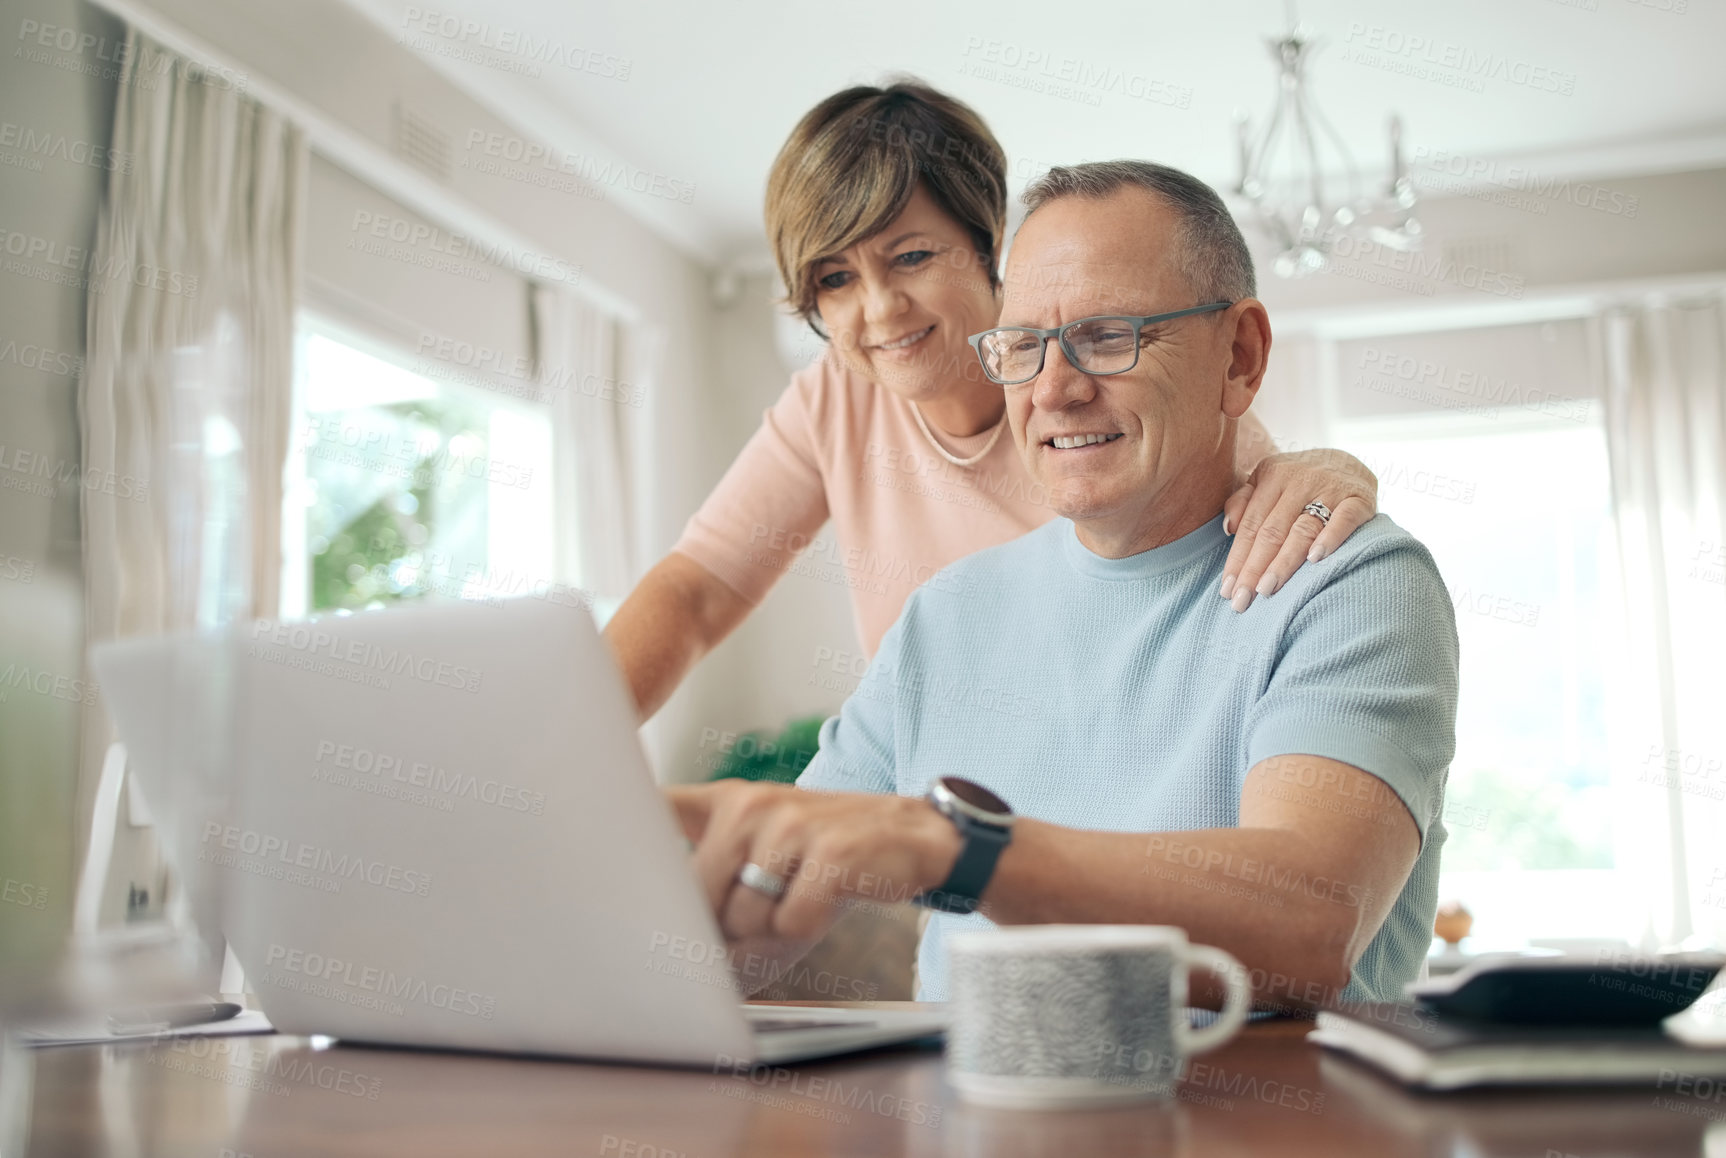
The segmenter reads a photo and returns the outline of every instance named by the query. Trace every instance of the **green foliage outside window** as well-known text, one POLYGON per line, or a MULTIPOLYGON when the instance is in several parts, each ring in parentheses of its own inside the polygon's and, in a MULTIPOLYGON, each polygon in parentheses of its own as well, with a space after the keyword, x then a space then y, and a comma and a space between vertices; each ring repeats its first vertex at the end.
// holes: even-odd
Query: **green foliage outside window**
MULTIPOLYGON (((340 528, 324 552, 312 557, 312 605, 313 609, 362 608, 374 601, 393 602, 419 597, 425 591, 414 585, 397 585, 390 582, 392 566, 410 555, 414 548, 408 537, 412 526, 405 527, 393 496, 380 499, 340 528)), ((425 505, 431 496, 424 488, 412 488, 406 492, 421 504, 415 513, 424 515, 422 526, 435 518, 425 505)))
POLYGON ((316 487, 317 502, 308 512, 311 565, 310 600, 312 610, 357 609, 437 595, 458 596, 465 567, 454 560, 485 561, 486 481, 470 476, 462 467, 485 454, 485 414, 453 400, 439 399, 389 404, 326 414, 308 446, 307 475, 316 487))
POLYGON ((1443 852, 1443 868, 1452 871, 1497 871, 1612 868, 1614 862, 1609 828, 1599 820, 1603 810, 1584 807, 1586 795, 1607 790, 1557 779, 1530 788, 1527 777, 1491 767, 1471 769, 1465 777, 1454 773, 1446 792, 1445 816, 1448 839, 1443 852))

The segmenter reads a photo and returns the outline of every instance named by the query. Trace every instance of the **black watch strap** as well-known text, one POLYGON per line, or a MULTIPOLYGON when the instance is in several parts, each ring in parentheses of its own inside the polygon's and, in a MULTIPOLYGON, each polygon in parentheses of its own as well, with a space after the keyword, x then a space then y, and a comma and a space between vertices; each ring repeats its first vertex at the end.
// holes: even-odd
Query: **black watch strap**
POLYGON ((969 914, 977 909, 981 893, 986 889, 1001 854, 1011 840, 1011 829, 982 823, 967 819, 962 823, 955 821, 965 843, 946 881, 936 889, 920 894, 914 899, 918 904, 936 911, 969 914))

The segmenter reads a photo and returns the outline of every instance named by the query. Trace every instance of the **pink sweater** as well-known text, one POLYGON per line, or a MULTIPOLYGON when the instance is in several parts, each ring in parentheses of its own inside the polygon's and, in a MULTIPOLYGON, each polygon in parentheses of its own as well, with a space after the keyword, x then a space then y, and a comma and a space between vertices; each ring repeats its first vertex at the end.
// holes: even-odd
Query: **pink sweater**
MULTIPOLYGON (((1008 429, 976 466, 957 467, 938 455, 918 428, 909 402, 825 359, 797 373, 712 494, 689 522, 674 549, 700 563, 753 604, 758 604, 784 572, 803 574, 849 587, 862 648, 871 656, 912 590, 960 557, 1019 536, 1054 517, 1043 488, 1027 475, 1008 429), (830 517, 836 526, 837 544, 819 544, 814 555, 798 558, 830 517)), ((936 434, 954 457, 970 458, 988 442, 992 429, 964 439, 936 434)))

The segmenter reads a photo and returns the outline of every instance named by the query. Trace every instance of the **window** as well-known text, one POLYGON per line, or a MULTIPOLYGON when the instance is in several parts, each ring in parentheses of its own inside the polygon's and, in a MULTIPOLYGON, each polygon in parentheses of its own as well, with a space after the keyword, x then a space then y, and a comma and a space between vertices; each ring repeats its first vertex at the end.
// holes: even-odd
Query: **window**
POLYGON ((296 419, 290 449, 284 520, 284 574, 281 615, 288 618, 321 612, 345 612, 434 597, 475 599, 520 594, 554 573, 550 427, 543 412, 458 383, 438 381, 412 371, 404 354, 343 331, 336 323, 302 314, 296 350, 296 419))
POLYGON ((1531 939, 1624 936, 1625 907, 1616 902, 1613 792, 1607 725, 1624 628, 1604 431, 1596 420, 1535 421, 1501 409, 1462 415, 1435 413, 1342 423, 1339 440, 1380 476, 1380 508, 1431 549, 1455 608, 1461 662, 1457 752, 1450 773, 1440 896, 1462 900, 1477 918, 1469 945, 1478 949, 1520 945, 1531 939))

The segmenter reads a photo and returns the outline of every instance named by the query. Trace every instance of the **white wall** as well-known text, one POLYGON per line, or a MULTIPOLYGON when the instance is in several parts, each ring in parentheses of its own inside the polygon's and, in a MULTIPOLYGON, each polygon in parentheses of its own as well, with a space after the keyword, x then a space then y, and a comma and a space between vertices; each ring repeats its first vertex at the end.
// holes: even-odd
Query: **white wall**
POLYGON ((1726 202, 1726 168, 1645 176, 1561 181, 1504 167, 1496 184, 1479 187, 1470 196, 1430 197, 1417 210, 1428 237, 1419 258, 1400 259, 1385 250, 1369 248, 1335 263, 1335 271, 1304 279, 1280 279, 1269 273, 1267 260, 1260 260, 1260 292, 1274 318, 1300 312, 1440 304, 1508 305, 1554 288, 1606 281, 1726 271, 1726 223, 1719 210, 1726 202))
MULTIPOLYGON (((858 652, 857 633, 846 588, 795 573, 783 576, 753 615, 697 669, 701 713, 689 716, 669 749, 664 769, 675 779, 701 779, 710 771, 719 743, 712 734, 763 729, 775 732, 792 717, 837 711, 844 693, 822 686, 814 660, 818 648, 858 652)), ((716 374, 713 384, 716 419, 709 436, 727 463, 759 427, 763 413, 787 387, 791 371, 776 349, 774 338, 775 297, 782 291, 776 275, 760 273, 742 278, 735 300, 715 312, 716 374)), ((799 348, 819 350, 811 335, 799 348)), ((832 536, 831 522, 820 534, 832 536)))

